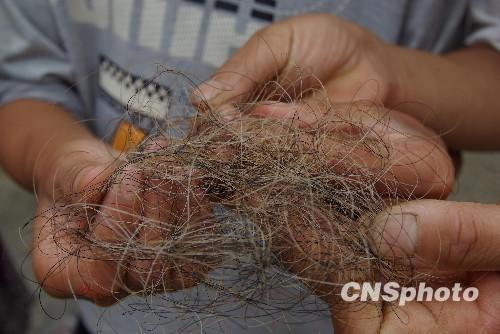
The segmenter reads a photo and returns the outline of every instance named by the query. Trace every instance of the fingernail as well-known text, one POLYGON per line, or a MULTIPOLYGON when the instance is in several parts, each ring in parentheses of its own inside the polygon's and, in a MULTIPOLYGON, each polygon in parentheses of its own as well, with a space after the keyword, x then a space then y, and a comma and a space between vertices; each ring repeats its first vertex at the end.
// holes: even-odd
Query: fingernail
POLYGON ((239 114, 234 105, 230 104, 225 104, 215 110, 215 112, 220 115, 221 119, 225 122, 230 122, 234 120, 238 117, 239 114))
POLYGON ((229 87, 225 84, 213 79, 202 84, 193 90, 191 97, 192 103, 198 104, 204 101, 209 101, 213 99, 220 94, 231 89, 231 87, 229 87))
POLYGON ((411 213, 397 212, 384 212, 375 217, 372 233, 372 250, 381 257, 392 258, 411 258, 415 254, 415 250, 417 237, 417 216, 411 213))

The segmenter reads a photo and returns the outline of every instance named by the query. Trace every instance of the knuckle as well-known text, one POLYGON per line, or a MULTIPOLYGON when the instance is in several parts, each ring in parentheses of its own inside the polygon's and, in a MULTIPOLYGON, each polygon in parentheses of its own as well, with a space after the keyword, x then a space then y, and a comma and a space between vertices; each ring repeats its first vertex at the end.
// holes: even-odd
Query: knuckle
POLYGON ((447 243, 443 249, 447 252, 446 257, 452 265, 459 265, 464 262, 466 258, 470 255, 471 251, 478 246, 478 221, 464 206, 450 206, 448 213, 449 217, 451 218, 447 233, 449 235, 447 243))

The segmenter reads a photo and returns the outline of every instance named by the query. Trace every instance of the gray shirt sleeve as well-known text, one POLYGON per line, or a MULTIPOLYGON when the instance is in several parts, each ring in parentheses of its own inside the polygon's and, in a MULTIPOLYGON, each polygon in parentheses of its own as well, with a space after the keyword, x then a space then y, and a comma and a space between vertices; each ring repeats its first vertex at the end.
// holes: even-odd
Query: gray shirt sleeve
POLYGON ((471 45, 479 43, 486 43, 500 51, 500 0, 471 0, 469 5, 470 7, 469 15, 470 23, 470 32, 465 41, 466 45, 471 45))
POLYGON ((60 37, 55 18, 48 0, 31 0, 27 1, 3 0, 0 4, 0 105, 22 98, 31 98, 44 100, 61 105, 74 114, 81 114, 82 103, 73 88, 74 74, 70 60, 60 37))

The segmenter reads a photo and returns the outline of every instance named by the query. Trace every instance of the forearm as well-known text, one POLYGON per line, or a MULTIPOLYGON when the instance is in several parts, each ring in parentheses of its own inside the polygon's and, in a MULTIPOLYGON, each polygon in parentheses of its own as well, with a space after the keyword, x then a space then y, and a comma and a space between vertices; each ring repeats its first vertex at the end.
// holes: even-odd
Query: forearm
POLYGON ((60 106, 39 100, 21 99, 0 107, 0 162, 6 171, 20 184, 27 188, 33 188, 33 183, 46 178, 54 167, 54 162, 61 157, 72 143, 84 141, 92 142, 97 140, 85 127, 60 106))
POLYGON ((442 56, 437 56, 418 51, 400 48, 394 48, 393 54, 399 75, 397 93, 391 99, 392 107, 406 112, 423 121, 441 134, 449 146, 458 149, 500 149, 498 134, 500 123, 500 53, 487 47, 475 46, 442 56))

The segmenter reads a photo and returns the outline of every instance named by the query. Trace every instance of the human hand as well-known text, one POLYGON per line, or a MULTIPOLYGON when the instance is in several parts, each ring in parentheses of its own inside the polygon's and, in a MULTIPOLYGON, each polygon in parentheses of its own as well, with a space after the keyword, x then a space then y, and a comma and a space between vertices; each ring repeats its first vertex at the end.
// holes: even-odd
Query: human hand
POLYGON ((212 79, 199 87, 195 92, 193 100, 198 104, 205 98, 213 106, 247 100, 248 94, 272 79, 278 80, 286 92, 279 102, 295 103, 305 97, 314 97, 317 92, 313 87, 322 86, 333 103, 347 103, 357 100, 369 100, 379 102, 390 109, 396 109, 414 117, 442 135, 448 145, 456 149, 497 149, 499 144, 496 139, 498 119, 499 56, 498 51, 486 46, 467 47, 447 54, 437 55, 410 48, 399 47, 384 42, 368 31, 334 16, 325 14, 311 14, 291 18, 273 24, 259 31, 216 72, 212 79), (476 110, 482 110, 479 118, 476 110))
MULTIPOLYGON (((147 170, 138 168, 98 140, 80 140, 69 144, 51 156, 45 156, 40 164, 51 166, 44 178, 39 175, 37 182, 37 212, 33 229, 33 264, 35 274, 43 289, 53 296, 65 298, 74 296, 87 299, 102 305, 109 305, 131 293, 165 292, 190 287, 198 283, 206 272, 209 261, 205 258, 202 264, 197 264, 193 255, 185 262, 182 247, 183 234, 207 233, 207 223, 203 218, 210 216, 211 210, 204 202, 202 193, 196 193, 196 185, 191 187, 189 193, 179 185, 186 176, 180 171, 174 174, 181 181, 160 180, 147 175, 147 170), (176 258, 168 256, 168 247, 176 248, 176 258), (190 201, 188 213, 186 209, 186 201, 190 201)), ((152 141, 145 150, 157 150, 162 143, 152 141)))
MULTIPOLYGON (((398 73, 391 58, 391 46, 387 44, 368 31, 358 26, 331 15, 323 14, 310 14, 291 18, 271 25, 254 34, 236 53, 219 68, 209 81, 199 86, 193 95, 193 101, 200 104, 204 99, 214 106, 241 101, 246 101, 248 94, 272 79, 277 79, 286 91, 289 100, 283 102, 295 102, 295 99, 316 92, 310 89, 322 85, 329 99, 334 103, 346 103, 356 100, 364 100, 388 102, 400 87, 398 73)), ((303 103, 308 103, 307 98, 303 103)))
POLYGON ((389 304, 367 305, 353 313, 349 312, 349 308, 332 313, 335 325, 335 331, 341 333, 499 333, 500 329, 500 261, 500 225, 498 221, 500 210, 499 205, 490 205, 429 200, 420 200, 397 205, 378 215, 375 221, 376 228, 373 237, 376 253, 380 256, 388 259, 397 258, 408 259, 417 272, 432 275, 449 283, 459 282, 464 285, 476 287, 479 291, 479 297, 474 301, 436 301, 424 302, 412 301, 403 306, 389 304))
MULTIPOLYGON (((383 185, 391 184, 402 198, 445 198, 451 189, 453 181, 453 167, 442 142, 437 135, 412 118, 402 113, 375 106, 378 102, 390 104, 403 85, 391 53, 393 49, 365 30, 334 17, 326 15, 308 15, 294 18, 269 26, 255 35, 204 84, 193 93, 193 102, 203 108, 210 107, 224 112, 223 118, 231 122, 239 117, 232 106, 251 101, 253 96, 271 96, 271 101, 260 101, 248 111, 252 116, 292 120, 297 126, 314 128, 326 118, 332 121, 328 131, 335 133, 343 132, 360 133, 376 138, 387 146, 389 154, 382 157, 360 150, 352 151, 339 149, 332 162, 339 161, 338 157, 347 154, 358 159, 359 166, 377 169, 385 159, 389 167, 381 181, 383 185), (276 94, 267 94, 266 83, 270 80, 276 80, 282 89, 276 94)), ((297 230, 292 229, 285 239, 291 240, 292 249, 282 252, 281 259, 285 268, 305 279, 306 283, 330 280, 334 285, 339 283, 338 271, 329 276, 312 264, 319 261, 330 249, 329 245, 319 242, 317 230, 306 228, 307 223, 296 222, 297 230)), ((350 320, 356 325, 352 332, 365 328, 374 332, 381 328, 379 313, 367 306, 365 310, 369 317, 364 317, 357 311, 348 310, 334 314, 336 327, 347 332, 351 329, 350 320)), ((320 284, 317 288, 324 299, 329 300, 325 287, 320 284)), ((393 316, 392 325, 398 319, 393 316)), ((383 186, 378 189, 384 192, 383 186)))
MULTIPOLYGON (((392 167, 387 170, 385 183, 397 184, 402 196, 444 198, 450 192, 453 181, 453 169, 448 163, 443 142, 433 133, 411 118, 401 113, 382 108, 378 102, 387 103, 400 87, 397 69, 393 68, 392 48, 369 32, 353 24, 330 15, 316 14, 296 17, 276 23, 258 32, 205 83, 193 91, 192 100, 202 109, 208 105, 222 111, 227 121, 238 117, 232 106, 239 103, 248 104, 254 96, 264 101, 257 101, 256 107, 250 109, 252 116, 294 120, 298 126, 313 126, 329 118, 337 131, 367 133, 375 137, 379 136, 388 148, 390 158, 388 162, 392 167), (267 85, 268 80, 277 80, 277 85, 267 85), (270 86, 275 89, 279 85, 279 91, 267 92, 270 86), (268 95, 271 101, 265 101, 268 95)), ((361 165, 380 167, 380 158, 363 154, 361 165)))

